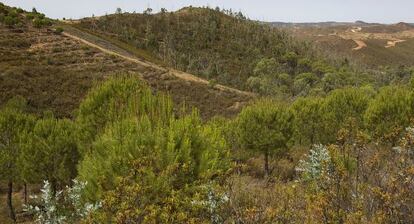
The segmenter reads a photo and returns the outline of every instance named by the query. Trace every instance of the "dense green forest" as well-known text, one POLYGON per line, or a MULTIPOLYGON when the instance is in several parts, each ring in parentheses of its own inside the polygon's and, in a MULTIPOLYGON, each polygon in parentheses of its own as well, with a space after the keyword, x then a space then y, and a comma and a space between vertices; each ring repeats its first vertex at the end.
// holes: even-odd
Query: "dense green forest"
MULTIPOLYGON (((174 13, 162 12, 153 16, 150 9, 143 14, 122 13, 84 20, 74 26, 124 41, 151 53, 164 63, 227 84, 260 92, 236 116, 202 119, 197 108, 183 105, 178 111, 169 93, 153 90, 142 78, 140 73, 124 72, 109 76, 94 85, 80 101, 72 116, 59 116, 48 110, 34 113, 29 100, 17 94, 0 107, 0 176, 1 202, 9 218, 0 222, 75 223, 371 223, 411 223, 414 218, 414 81, 410 68, 403 67, 359 72, 350 62, 325 58, 306 44, 298 42, 282 32, 246 19, 242 14, 227 11, 186 8, 174 13)), ((12 31, 21 26, 36 27, 35 20, 42 20, 41 29, 47 29, 55 23, 36 11, 28 12, 0 5, 0 23, 12 31)), ((53 28, 55 32, 62 33, 61 29, 53 28)), ((62 73, 50 73, 58 77, 62 73)))

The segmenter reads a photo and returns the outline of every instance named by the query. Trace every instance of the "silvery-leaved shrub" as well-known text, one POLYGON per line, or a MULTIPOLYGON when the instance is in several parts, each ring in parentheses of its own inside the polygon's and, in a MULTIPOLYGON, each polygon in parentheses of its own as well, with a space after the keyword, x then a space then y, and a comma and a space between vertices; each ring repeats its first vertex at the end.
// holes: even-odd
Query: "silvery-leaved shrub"
POLYGON ((307 156, 306 159, 302 160, 299 161, 299 164, 295 170, 301 174, 301 179, 307 181, 313 180, 317 180, 322 174, 322 173, 327 171, 328 166, 331 160, 331 158, 327 149, 326 146, 320 144, 318 145, 314 145, 307 156))
POLYGON ((100 203, 95 204, 85 203, 82 202, 81 197, 82 192, 86 185, 86 182, 81 182, 74 179, 72 187, 67 186, 65 190, 53 193, 50 183, 44 180, 44 184, 41 190, 41 194, 38 196, 30 196, 36 202, 35 206, 34 204, 25 205, 25 210, 33 215, 36 223, 47 224, 58 224, 73 223, 80 220, 101 207, 100 203))
POLYGON ((227 193, 225 192, 220 192, 216 190, 211 184, 205 186, 205 189, 207 194, 205 199, 201 200, 193 201, 193 205, 200 206, 206 209, 207 210, 210 217, 210 223, 214 224, 223 223, 224 219, 220 211, 222 206, 229 201, 229 197, 227 193))

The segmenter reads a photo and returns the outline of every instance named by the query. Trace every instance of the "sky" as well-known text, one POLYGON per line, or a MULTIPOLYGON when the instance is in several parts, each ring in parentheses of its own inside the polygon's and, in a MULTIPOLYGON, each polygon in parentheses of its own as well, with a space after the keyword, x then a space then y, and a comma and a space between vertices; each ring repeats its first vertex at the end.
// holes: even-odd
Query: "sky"
POLYGON ((118 7, 124 11, 135 12, 141 12, 150 6, 156 13, 161 8, 165 8, 170 11, 174 11, 185 6, 207 6, 224 8, 242 12, 251 19, 273 22, 279 21, 284 22, 323 22, 327 21, 352 22, 359 20, 367 22, 396 23, 401 21, 414 23, 414 0, 176 0, 178 1, 170 0, 0 0, 5 4, 30 10, 34 7, 48 16, 52 18, 71 18, 76 19, 84 17, 96 16, 114 13, 118 7))

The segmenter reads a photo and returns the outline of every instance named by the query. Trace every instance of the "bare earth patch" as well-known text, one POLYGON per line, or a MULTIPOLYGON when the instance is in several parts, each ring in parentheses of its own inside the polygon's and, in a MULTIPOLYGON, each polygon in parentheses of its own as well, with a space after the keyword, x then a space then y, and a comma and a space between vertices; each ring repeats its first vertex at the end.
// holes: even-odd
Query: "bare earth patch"
POLYGON ((358 46, 352 49, 353 50, 360 50, 368 46, 366 44, 364 41, 360 40, 355 40, 355 39, 353 40, 358 46))
POLYGON ((396 40, 391 40, 387 41, 387 45, 384 47, 387 48, 394 47, 399 43, 405 42, 407 40, 394 39, 396 40))

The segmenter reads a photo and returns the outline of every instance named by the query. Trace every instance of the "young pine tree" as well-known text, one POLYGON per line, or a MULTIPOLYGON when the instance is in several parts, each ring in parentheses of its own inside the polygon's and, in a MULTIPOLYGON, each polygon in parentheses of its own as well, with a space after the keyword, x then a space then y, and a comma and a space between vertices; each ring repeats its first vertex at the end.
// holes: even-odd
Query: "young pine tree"
POLYGON ((270 175, 269 159, 274 155, 280 156, 288 151, 287 145, 291 138, 293 130, 292 128, 293 120, 293 115, 287 104, 279 102, 275 102, 270 100, 262 100, 251 106, 247 107, 239 114, 238 121, 239 136, 241 142, 245 149, 262 153, 264 156, 265 162, 264 166, 266 174, 270 175))
POLYGON ((75 127, 72 121, 65 119, 58 119, 52 116, 37 120, 32 132, 28 133, 23 137, 22 152, 19 158, 19 162, 21 165, 21 174, 25 181, 32 183, 41 183, 44 179, 49 181, 54 192, 62 188, 66 185, 70 184, 72 179, 76 177, 76 166, 78 162, 79 156, 75 135, 75 127))
POLYGON ((26 102, 22 97, 15 97, 8 102, 0 111, 0 180, 6 181, 8 186, 7 199, 7 204, 9 211, 9 215, 12 220, 16 222, 16 219, 12 201, 13 183, 20 180, 20 170, 18 164, 18 158, 21 153, 21 137, 24 132, 30 131, 34 123, 35 118, 24 113, 26 102))

